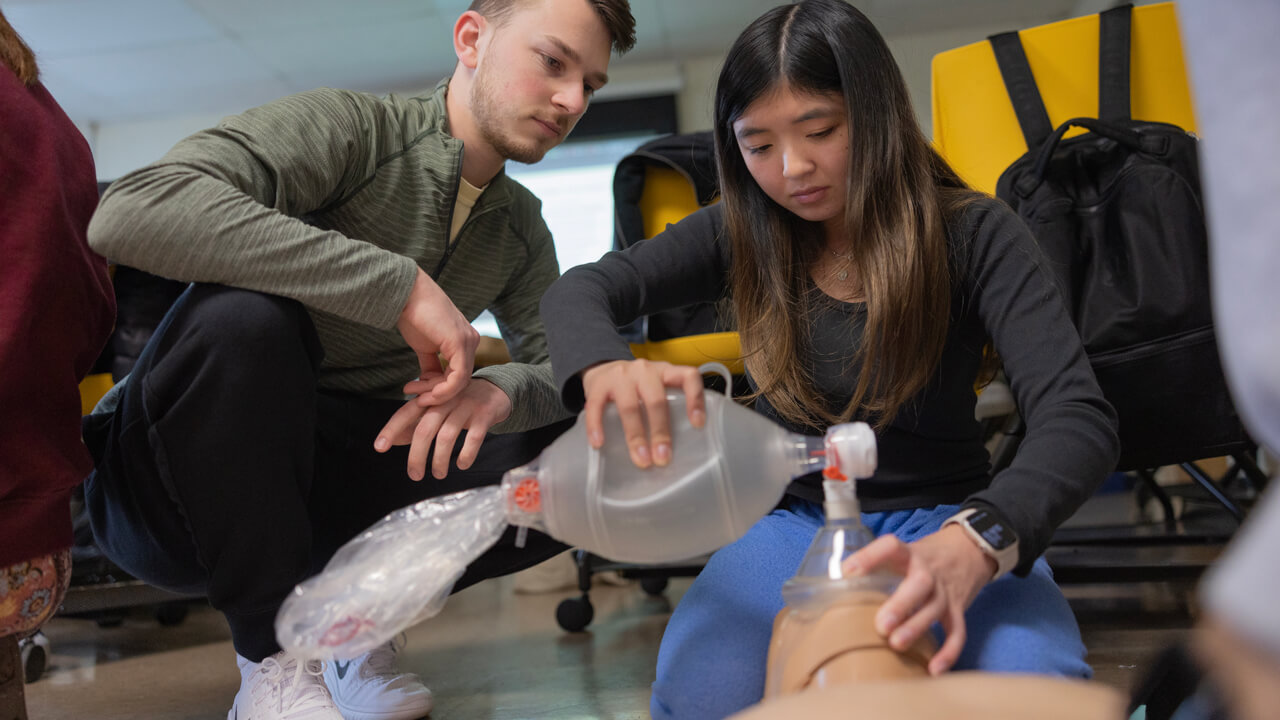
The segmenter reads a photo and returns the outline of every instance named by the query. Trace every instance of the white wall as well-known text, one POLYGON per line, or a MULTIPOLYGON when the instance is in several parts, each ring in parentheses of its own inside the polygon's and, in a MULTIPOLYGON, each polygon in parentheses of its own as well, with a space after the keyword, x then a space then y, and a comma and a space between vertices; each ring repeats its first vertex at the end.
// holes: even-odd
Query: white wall
POLYGON ((723 52, 694 59, 682 64, 684 84, 677 97, 678 125, 680 132, 691 132, 711 129, 714 115, 714 90, 722 65, 723 57, 729 48, 725 47, 723 52))
POLYGON ((100 180, 113 180, 128 172, 158 159, 180 140, 196 131, 212 127, 224 116, 236 111, 221 114, 180 116, 161 119, 94 126, 92 135, 89 139, 94 152, 97 173, 100 180))

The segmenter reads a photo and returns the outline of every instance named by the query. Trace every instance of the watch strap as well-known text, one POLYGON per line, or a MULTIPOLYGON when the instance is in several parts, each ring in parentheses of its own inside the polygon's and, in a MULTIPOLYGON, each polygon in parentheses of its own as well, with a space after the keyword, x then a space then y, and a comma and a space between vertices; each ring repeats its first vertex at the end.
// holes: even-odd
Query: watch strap
POLYGON ((977 508, 965 508, 949 518, 942 524, 943 528, 953 524, 959 525, 982 552, 996 561, 997 569, 991 580, 998 578, 1011 571, 1017 564, 1019 556, 1018 549, 1019 544, 1016 538, 1009 546, 1003 549, 997 549, 976 529, 969 523, 969 517, 978 512, 977 508))

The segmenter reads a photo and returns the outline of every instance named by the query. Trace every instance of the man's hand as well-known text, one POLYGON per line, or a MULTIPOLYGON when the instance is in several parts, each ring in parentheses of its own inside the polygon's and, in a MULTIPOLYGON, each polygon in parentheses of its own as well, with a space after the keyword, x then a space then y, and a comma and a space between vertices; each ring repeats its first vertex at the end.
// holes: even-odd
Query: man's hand
POLYGON ((434 404, 443 403, 458 394, 467 384, 472 373, 479 334, 467 321, 444 292, 426 273, 418 269, 413 288, 397 322, 397 328, 407 343, 417 353, 420 369, 419 380, 425 383, 425 389, 420 391, 434 404), (447 369, 441 365, 441 356, 447 365, 447 369))
MULTIPOLYGON (((457 461, 459 469, 470 468, 489 429, 511 416, 512 404, 506 393, 490 382, 478 379, 468 383, 461 393, 440 403, 427 407, 420 406, 415 398, 409 400, 392 417, 380 432, 375 442, 375 451, 385 452, 394 445, 410 445, 407 467, 408 475, 415 481, 423 480, 428 452, 434 438, 435 450, 431 465, 433 477, 441 480, 446 476, 453 448, 462 431, 466 429, 467 435, 457 461)), ((405 393, 421 392, 430 384, 425 381, 414 381, 405 386, 405 393)))
POLYGON ((983 586, 992 579, 997 569, 995 561, 983 553, 961 527, 949 526, 909 544, 892 535, 881 536, 845 560, 845 571, 856 575, 882 568, 903 575, 903 579, 896 591, 882 605, 875 618, 876 630, 889 641, 891 648, 900 651, 907 649, 936 622, 940 622, 946 633, 945 642, 931 660, 928 669, 931 675, 939 675, 948 670, 958 658, 966 640, 964 613, 983 586))

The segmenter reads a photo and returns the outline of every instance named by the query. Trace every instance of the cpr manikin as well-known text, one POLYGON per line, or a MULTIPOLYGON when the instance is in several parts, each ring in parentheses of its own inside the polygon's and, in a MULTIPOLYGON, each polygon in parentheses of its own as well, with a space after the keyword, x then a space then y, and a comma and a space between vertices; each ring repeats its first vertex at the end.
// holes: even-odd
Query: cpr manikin
POLYGON ((931 635, 925 634, 903 653, 893 650, 874 628, 874 615, 901 579, 885 572, 853 577, 843 571, 843 560, 874 539, 861 520, 855 485, 856 479, 873 475, 877 464, 875 437, 869 427, 862 423, 831 427, 825 438, 826 468, 823 473, 825 524, 814 538, 796 574, 783 585, 782 592, 786 607, 776 615, 769 651, 765 692, 766 699, 803 690, 862 682, 926 677, 928 662, 937 647, 931 635))
POLYGON ((776 616, 769 650, 764 701, 734 716, 730 720, 854 719, 897 720, 1021 720, 1030 716, 1047 720, 1124 720, 1125 699, 1113 689, 1099 683, 1026 675, 952 671, 939 677, 929 677, 926 666, 936 649, 932 635, 926 633, 904 652, 893 651, 874 628, 874 615, 901 578, 886 573, 852 577, 842 571, 843 560, 873 539, 861 521, 853 482, 872 475, 876 465, 874 437, 865 425, 837 426, 828 432, 823 488, 826 522, 810 546, 795 576, 782 585, 786 607, 776 616))

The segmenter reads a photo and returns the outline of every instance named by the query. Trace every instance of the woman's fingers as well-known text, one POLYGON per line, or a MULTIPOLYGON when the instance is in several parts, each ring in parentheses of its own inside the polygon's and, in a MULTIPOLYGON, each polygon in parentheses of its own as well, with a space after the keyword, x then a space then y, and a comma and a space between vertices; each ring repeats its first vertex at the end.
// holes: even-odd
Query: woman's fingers
POLYGON ((677 366, 670 366, 670 371, 666 380, 666 385, 682 387, 686 398, 687 414, 690 423, 695 427, 702 428, 706 421, 705 396, 702 375, 693 368, 677 366))
POLYGON ((949 619, 943 621, 943 625, 946 636, 945 641, 938 651, 930 661, 928 668, 930 674, 936 676, 948 671, 957 661, 964 647, 967 637, 967 631, 964 620, 964 609, 953 603, 946 611, 949 619))
POLYGON ((947 610, 947 599, 945 593, 930 580, 926 597, 917 605, 898 616, 899 622, 889 632, 886 637, 891 648, 898 651, 904 651, 919 639, 947 610))
MULTIPOLYGON (((904 577, 898 587, 882 605, 875 615, 875 626, 878 633, 892 641, 900 628, 908 621, 916 616, 933 601, 938 592, 936 581, 931 574, 918 570, 913 570, 904 577)), ((911 637, 906 644, 915 639, 911 637)), ((902 649, 895 645, 895 649, 902 649)))
POLYGON ((843 567, 845 572, 852 575, 862 575, 880 569, 904 575, 909 565, 911 556, 908 546, 892 534, 880 536, 844 560, 843 567))
POLYGON ((603 446, 604 439, 603 426, 603 415, 605 407, 611 399, 610 395, 604 391, 586 393, 584 407, 582 413, 589 444, 592 448, 599 449, 603 446))
POLYGON ((603 363, 583 371, 584 419, 589 442, 595 448, 602 447, 604 440, 603 416, 608 403, 613 403, 617 410, 630 457, 635 465, 642 468, 667 465, 675 452, 667 392, 671 387, 683 390, 687 399, 687 413, 690 423, 696 427, 704 427, 706 420, 705 397, 700 373, 694 368, 641 360, 603 363))
POLYGON ((632 461, 637 467, 646 468, 652 463, 649 455, 641 400, 636 385, 632 382, 625 382, 614 389, 612 393, 613 399, 622 428, 624 438, 632 461))
POLYGON ((603 416, 606 406, 614 400, 614 396, 623 381, 622 369, 628 361, 612 361, 595 365, 585 369, 580 374, 584 396, 584 405, 582 413, 589 444, 593 448, 600 449, 604 442, 603 416))
POLYGON ((672 451, 672 437, 669 408, 666 395, 665 373, 662 368, 645 367, 637 380, 638 393, 643 405, 644 419, 648 426, 648 436, 641 435, 641 440, 647 447, 642 448, 642 453, 658 466, 665 466, 670 462, 672 451))

